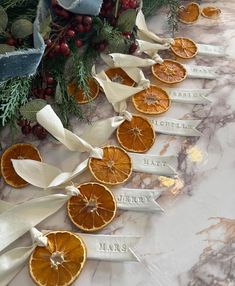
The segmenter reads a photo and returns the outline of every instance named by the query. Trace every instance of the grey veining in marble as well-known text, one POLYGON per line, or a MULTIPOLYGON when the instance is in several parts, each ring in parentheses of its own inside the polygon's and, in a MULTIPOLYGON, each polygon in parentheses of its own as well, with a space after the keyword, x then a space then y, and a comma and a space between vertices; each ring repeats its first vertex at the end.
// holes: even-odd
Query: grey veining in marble
MULTIPOLYGON (((195 42, 225 46, 228 55, 224 58, 205 57, 199 56, 189 62, 194 64, 217 67, 219 74, 219 78, 215 80, 209 80, 187 79, 176 87, 213 89, 210 95, 213 103, 206 105, 186 105, 173 103, 166 116, 178 119, 202 119, 199 130, 203 133, 202 137, 189 138, 163 135, 158 135, 154 146, 149 152, 158 155, 178 155, 178 177, 173 180, 169 180, 163 177, 146 174, 135 173, 125 186, 132 188, 168 188, 158 201, 164 209, 166 213, 158 214, 146 214, 134 212, 119 212, 113 222, 101 232, 108 234, 131 234, 143 236, 136 248, 136 252, 140 257, 143 263, 111 263, 92 261, 88 261, 83 271, 74 285, 99 286, 116 286, 120 285, 143 286, 235 286, 235 127, 235 2, 231 0, 222 1, 201 1, 205 4, 209 3, 218 6, 222 11, 220 19, 216 20, 205 19, 201 17, 197 23, 189 26, 180 24, 178 35, 192 38, 195 42)), ((48 138, 46 142, 33 141, 39 148, 45 161, 56 165, 64 170, 72 170, 78 159, 83 160, 78 155, 67 150, 52 138, 48 138)), ((1 181, 1 189, 0 198, 7 201, 16 203, 42 195, 41 191, 33 187, 17 190, 8 187, 1 181)), ((70 222, 65 207, 54 215, 40 224, 38 229, 62 229, 78 231, 70 222)), ((105 100, 104 96, 100 95, 94 107, 92 120, 109 117, 114 114, 111 107, 105 100)), ((167 23, 165 14, 159 13, 149 21, 149 28, 159 34, 167 35, 167 23)), ((11 286, 22 285, 29 286, 34 285, 29 276, 26 266, 9 285, 11 286)), ((74 119, 73 123, 74 133, 81 134, 83 125, 74 119)), ((89 175, 77 178, 78 182, 89 180, 89 175)), ((2 139, 3 148, 9 143, 7 136, 2 139)), ((22 239, 22 243, 27 241, 27 235, 22 239)), ((26 141, 30 138, 22 138, 18 141, 26 141)), ((129 110, 134 111, 130 102, 129 110)), ((153 83, 159 84, 156 80, 152 79, 153 83)), ((114 137, 109 142, 116 142, 114 137)))

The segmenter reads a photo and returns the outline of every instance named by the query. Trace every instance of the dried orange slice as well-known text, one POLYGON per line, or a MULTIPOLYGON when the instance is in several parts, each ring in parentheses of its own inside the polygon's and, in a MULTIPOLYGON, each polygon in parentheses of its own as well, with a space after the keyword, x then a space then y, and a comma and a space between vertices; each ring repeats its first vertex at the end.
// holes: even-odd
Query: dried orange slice
POLYGON ((13 187, 18 188, 22 188, 29 184, 24 180, 16 173, 12 164, 11 159, 29 159, 38 161, 42 161, 40 154, 37 148, 33 145, 24 143, 19 143, 21 144, 17 144, 13 145, 7 149, 6 149, 2 155, 1 162, 1 172, 4 179, 6 183, 13 187))
POLYGON ((126 120, 118 127, 117 132, 117 139, 121 146, 125 149, 132 152, 142 153, 146 152, 151 148, 154 143, 155 139, 155 132, 150 122, 145 118, 141 116, 135 115, 133 115, 131 121, 126 120))
POLYGON ((128 155, 126 151, 119 147, 113 146, 107 146, 102 148, 104 153, 102 159, 90 158, 88 164, 91 172, 95 179, 102 183, 113 185, 120 184, 128 180, 132 172, 132 164, 130 156, 128 155))
POLYGON ((202 16, 206 18, 213 19, 218 19, 221 13, 221 10, 219 8, 211 6, 206 7, 202 8, 201 13, 202 16))
POLYGON ((29 262, 29 268, 31 276, 34 281, 37 285, 44 286, 67 286, 72 284, 76 279, 79 275, 84 266, 86 259, 86 248, 84 243, 82 239, 78 236, 70 232, 66 231, 58 231, 54 232, 51 232, 46 235, 48 242, 47 247, 43 247, 37 246, 31 256, 29 262))
POLYGON ((152 66, 152 72, 155 77, 162 82, 169 84, 173 84, 181 82, 186 78, 187 74, 187 72, 184 66, 178 62, 171 60, 167 59, 162 62, 164 63, 158 63, 152 66))
POLYGON ((111 81, 122 84, 129 86, 133 86, 135 83, 135 81, 128 76, 128 75, 123 69, 119 68, 111 68, 105 71, 105 72, 111 81))
POLYGON ((92 78, 88 80, 89 90, 89 95, 84 94, 83 90, 77 88, 75 81, 73 81, 67 85, 67 90, 69 96, 74 96, 78 103, 80 104, 84 104, 89 102, 93 100, 98 96, 99 92, 99 86, 97 82, 93 79, 92 78))
POLYGON ((71 197, 71 198, 68 202, 67 207, 68 213, 71 220, 76 226, 82 230, 87 232, 91 232, 99 230, 103 228, 111 222, 115 216, 117 207, 115 198, 109 189, 103 185, 96 183, 86 183, 78 186, 80 193, 79 195, 71 197))
POLYGON ((169 109, 171 101, 169 96, 167 92, 159 87, 158 87, 154 85, 150 85, 150 87, 132 96, 132 101, 136 109, 140 112, 153 115, 160 114, 165 112, 169 109))
POLYGON ((179 21, 186 24, 191 24, 197 21, 200 15, 200 7, 197 3, 191 2, 186 7, 182 6, 179 7, 178 16, 179 21))
POLYGON ((197 46, 195 42, 188 38, 175 38, 173 44, 171 44, 171 49, 174 54, 179 57, 185 59, 190 59, 196 56, 198 50, 197 46))

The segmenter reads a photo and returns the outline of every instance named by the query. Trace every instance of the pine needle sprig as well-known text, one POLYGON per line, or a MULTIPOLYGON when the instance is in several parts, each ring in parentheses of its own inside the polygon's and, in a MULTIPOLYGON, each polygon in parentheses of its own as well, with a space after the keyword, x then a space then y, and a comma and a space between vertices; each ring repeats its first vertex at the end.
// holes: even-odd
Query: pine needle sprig
POLYGON ((57 74, 56 79, 58 83, 59 87, 59 91, 57 90, 56 98, 55 99, 56 107, 58 108, 59 114, 58 114, 63 124, 66 128, 69 127, 69 122, 70 116, 74 116, 79 119, 82 120, 84 119, 83 114, 79 105, 76 100, 73 96, 69 96, 67 92, 67 83, 66 81, 61 74, 57 74))
POLYGON ((16 7, 17 6, 26 6, 30 4, 28 3, 33 1, 25 0, 3 0, 1 1, 1 5, 4 9, 8 10, 7 9, 16 7))
POLYGON ((118 53, 127 53, 131 42, 124 38, 121 32, 122 31, 120 31, 112 26, 106 21, 105 20, 103 26, 100 30, 98 35, 100 39, 106 40, 108 43, 108 52, 111 53, 117 52, 118 53))
POLYGON ((146 17, 153 15, 156 10, 163 6, 167 6, 169 8, 168 17, 168 23, 172 34, 173 36, 176 30, 177 32, 178 26, 177 15, 179 6, 180 4, 178 0, 155 0, 157 1, 149 0, 144 0, 143 3, 143 11, 146 17))
POLYGON ((173 37, 174 37, 175 32, 178 30, 178 20, 177 18, 179 6, 179 1, 177 0, 168 0, 169 11, 168 14, 168 24, 173 37))
POLYGON ((25 104, 28 100, 29 95, 31 86, 32 78, 30 77, 17 77, 1 82, 0 83, 0 123, 3 127, 4 126, 15 118, 20 107, 25 104))

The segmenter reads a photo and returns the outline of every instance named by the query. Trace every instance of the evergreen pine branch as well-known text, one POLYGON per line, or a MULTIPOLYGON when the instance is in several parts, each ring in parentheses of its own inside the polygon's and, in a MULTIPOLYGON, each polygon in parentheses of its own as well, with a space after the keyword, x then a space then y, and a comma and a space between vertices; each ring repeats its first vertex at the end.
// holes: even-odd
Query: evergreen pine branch
POLYGON ((178 20, 177 18, 179 6, 179 1, 177 0, 168 0, 169 9, 168 16, 168 24, 170 28, 171 33, 172 31, 172 36, 174 36, 174 34, 178 29, 178 20))
POLYGON ((1 82, 0 83, 0 123, 3 127, 4 126, 9 122, 13 121, 16 117, 18 112, 18 109, 28 101, 28 98, 31 86, 32 78, 28 77, 17 77, 1 82))
POLYGON ((81 120, 84 119, 83 114, 79 105, 76 100, 73 96, 69 96, 67 92, 67 83, 64 78, 62 74, 57 74, 56 79, 59 85, 59 96, 57 93, 56 106, 58 107, 59 111, 59 117, 60 117, 63 124, 66 128, 69 126, 69 117, 73 115, 79 119, 81 120))
POLYGON ((124 38, 121 32, 112 26, 106 21, 104 21, 103 25, 99 32, 98 37, 103 40, 106 40, 108 43, 108 52, 111 53, 115 52, 120 53, 127 53, 130 45, 130 41, 124 38))
POLYGON ((4 9, 8 10, 7 9, 16 7, 17 6, 28 6, 32 0, 31 1, 27 0, 3 0, 1 1, 1 5, 4 9))
POLYGON ((178 29, 178 24, 177 17, 178 9, 180 4, 178 0, 155 0, 157 1, 149 0, 144 0, 143 3, 143 12, 146 17, 153 15, 156 10, 163 6, 167 6, 169 7, 168 18, 168 23, 171 31, 174 36, 174 32, 178 29))

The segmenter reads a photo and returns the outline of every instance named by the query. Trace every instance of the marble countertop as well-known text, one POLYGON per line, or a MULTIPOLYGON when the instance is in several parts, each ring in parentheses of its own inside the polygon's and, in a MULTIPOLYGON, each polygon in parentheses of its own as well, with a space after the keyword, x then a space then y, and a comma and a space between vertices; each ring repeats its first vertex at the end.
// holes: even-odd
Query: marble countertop
MULTIPOLYGON (((153 189, 166 188, 158 202, 166 212, 159 214, 124 211, 118 213, 113 222, 100 233, 107 234, 125 234, 142 236, 135 250, 141 259, 141 263, 115 263, 96 261, 88 261, 84 269, 74 285, 99 286, 116 286, 120 285, 139 286, 207 286, 235 286, 235 280, 235 100, 235 2, 231 0, 222 1, 204 1, 218 6, 223 11, 219 20, 211 20, 200 18, 196 24, 188 26, 180 23, 177 35, 191 37, 195 42, 225 46, 227 56, 223 58, 207 57, 198 56, 189 63, 216 67, 219 73, 218 80, 209 80, 187 79, 176 87, 195 88, 208 88, 212 89, 210 96, 212 103, 207 105, 192 105, 173 103, 171 109, 167 112, 167 117, 179 119, 193 118, 203 120, 198 129, 204 134, 200 137, 182 137, 158 135, 155 145, 148 153, 159 155, 178 155, 178 177, 173 179, 140 173, 135 173, 125 186, 132 187, 153 189)), ((18 141, 29 141, 38 146, 45 161, 53 164, 67 171, 72 170, 79 157, 51 138, 41 142, 29 137, 25 138, 21 137, 18 141)), ((17 190, 12 189, 1 181, 0 186, 0 199, 14 203, 41 196, 42 192, 34 187, 17 190)), ((54 215, 40 224, 37 229, 64 230, 78 231, 70 222, 66 213, 67 209, 63 208, 54 215)), ((86 114, 92 114, 93 121, 114 115, 112 109, 101 94, 92 107, 92 111, 84 107, 86 114)), ((149 21, 149 28, 159 34, 167 35, 167 22, 165 14, 160 12, 149 21)), ((29 286, 34 285, 28 274, 28 267, 24 268, 9 285, 11 286, 22 285, 29 286)), ((74 133, 81 134, 84 125, 74 120, 73 123, 74 133)), ((10 143, 6 132, 1 141, 3 148, 10 143)), ((77 178, 78 182, 89 180, 89 174, 77 178)), ((27 235, 22 238, 22 242, 27 242, 27 235)), ((133 110, 130 104, 129 111, 133 110)), ((110 140, 115 142, 114 138, 110 140)))

